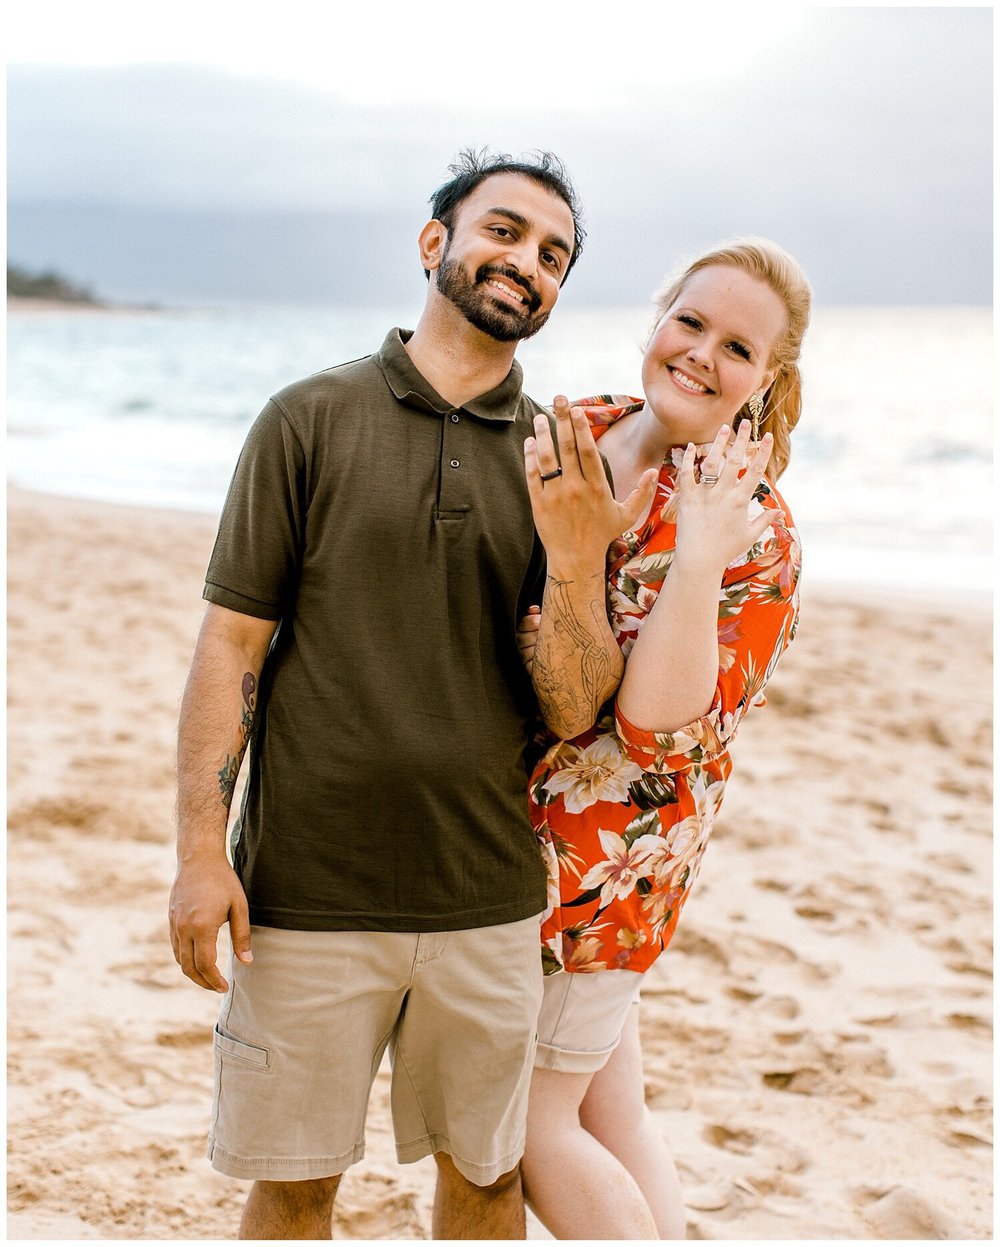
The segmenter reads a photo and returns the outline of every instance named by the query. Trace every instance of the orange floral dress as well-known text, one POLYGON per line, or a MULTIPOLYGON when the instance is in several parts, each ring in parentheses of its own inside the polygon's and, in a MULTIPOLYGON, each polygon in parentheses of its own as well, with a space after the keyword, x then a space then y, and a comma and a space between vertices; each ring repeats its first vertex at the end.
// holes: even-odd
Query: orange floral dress
MULTIPOLYGON (((788 509, 771 484, 762 479, 751 504, 751 515, 774 509, 775 521, 749 550, 727 567, 719 590, 719 675, 712 705, 705 717, 669 733, 639 730, 624 718, 614 699, 605 706, 593 728, 569 741, 552 741, 533 771, 529 788, 529 809, 549 875, 548 907, 542 925, 544 972, 592 972, 610 969, 646 970, 669 942, 696 877, 731 770, 729 744, 749 707, 764 704, 763 689, 797 628, 801 546, 788 509)), ((608 551, 611 628, 625 659, 669 572, 676 539, 676 479, 680 450, 663 465, 650 515, 640 530, 623 534, 608 551)), ((603 395, 580 400, 597 439, 618 419, 640 409, 643 401, 625 396, 603 395)))

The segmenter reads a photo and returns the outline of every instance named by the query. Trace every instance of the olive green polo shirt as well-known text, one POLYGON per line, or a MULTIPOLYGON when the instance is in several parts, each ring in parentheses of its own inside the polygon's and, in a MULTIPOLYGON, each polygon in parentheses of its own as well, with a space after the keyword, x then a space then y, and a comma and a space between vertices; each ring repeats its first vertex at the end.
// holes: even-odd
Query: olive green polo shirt
POLYGON ((437 394, 414 367, 402 344, 410 335, 393 329, 377 354, 308 377, 273 396, 249 432, 230 487, 206 578, 205 599, 233 610, 280 623, 261 678, 256 722, 248 753, 248 784, 234 840, 234 863, 249 897, 252 923, 294 929, 450 930, 514 922, 544 909, 545 874, 528 820, 526 745, 537 703, 515 646, 515 624, 528 605, 542 601, 544 555, 534 532, 523 470, 523 444, 540 407, 521 393, 521 371, 516 362, 502 385, 457 409, 437 394))

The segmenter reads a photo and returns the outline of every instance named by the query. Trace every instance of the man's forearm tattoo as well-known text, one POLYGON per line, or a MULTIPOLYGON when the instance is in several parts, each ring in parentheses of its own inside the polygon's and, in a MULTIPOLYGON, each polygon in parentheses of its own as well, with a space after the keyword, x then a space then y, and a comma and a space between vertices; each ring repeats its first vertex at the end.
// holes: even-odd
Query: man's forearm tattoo
POLYGON ((237 778, 254 723, 256 703, 257 681, 252 673, 248 672, 243 675, 242 686, 243 705, 239 733, 239 746, 235 755, 231 756, 227 754, 225 765, 218 773, 222 802, 228 810, 232 802, 237 778))
POLYGON ((592 629, 597 625, 598 631, 607 624, 603 601, 587 604, 593 620, 580 619, 573 601, 569 581, 547 580, 542 616, 550 629, 548 643, 540 642, 536 648, 533 661, 532 676, 543 715, 550 724, 567 724, 578 720, 581 715, 592 720, 616 683, 612 654, 592 629))

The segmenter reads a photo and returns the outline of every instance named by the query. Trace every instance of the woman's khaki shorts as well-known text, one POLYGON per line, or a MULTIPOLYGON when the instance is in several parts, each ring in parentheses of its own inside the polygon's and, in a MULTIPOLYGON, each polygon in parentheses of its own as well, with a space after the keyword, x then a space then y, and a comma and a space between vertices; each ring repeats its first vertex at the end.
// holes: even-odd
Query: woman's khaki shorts
POLYGON ((454 932, 413 934, 360 931, 312 932, 253 927, 253 964, 235 963, 215 1034, 215 1100, 208 1155, 216 1170, 241 1178, 280 1182, 338 1175, 364 1155, 366 1112, 371 1085, 387 1046, 392 1064, 391 1102, 398 1160, 411 1163, 431 1153, 446 1152, 466 1179, 485 1186, 515 1167, 523 1151, 526 1109, 541 988, 539 920, 534 917, 516 923, 454 932))
POLYGON ((629 1010, 637 1003, 643 975, 626 969, 593 972, 559 972, 545 977, 542 1004, 538 1021, 538 1038, 535 1065, 539 1068, 575 1073, 596 1071, 602 1068, 620 1041, 629 1010))

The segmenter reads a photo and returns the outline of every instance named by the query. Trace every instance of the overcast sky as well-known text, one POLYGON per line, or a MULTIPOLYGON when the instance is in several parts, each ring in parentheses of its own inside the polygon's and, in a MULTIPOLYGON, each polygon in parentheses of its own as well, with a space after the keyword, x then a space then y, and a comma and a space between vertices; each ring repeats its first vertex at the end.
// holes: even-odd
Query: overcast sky
MULTIPOLYGON (((335 17, 346 9, 312 3, 125 5, 34 2, 8 19, 8 193, 12 206, 40 201, 193 214, 352 213, 351 249, 365 251, 365 216, 416 234, 426 216, 426 202, 456 150, 468 144, 519 151, 545 146, 565 158, 583 200, 590 239, 573 281, 585 295, 624 303, 645 295, 681 256, 737 233, 769 234, 796 253, 828 302, 989 302, 992 282, 991 8, 859 8, 651 3, 606 4, 587 20, 579 3, 537 1, 531 6, 361 4, 347 28, 335 17)), ((23 220, 11 216, 11 258, 23 220)))

